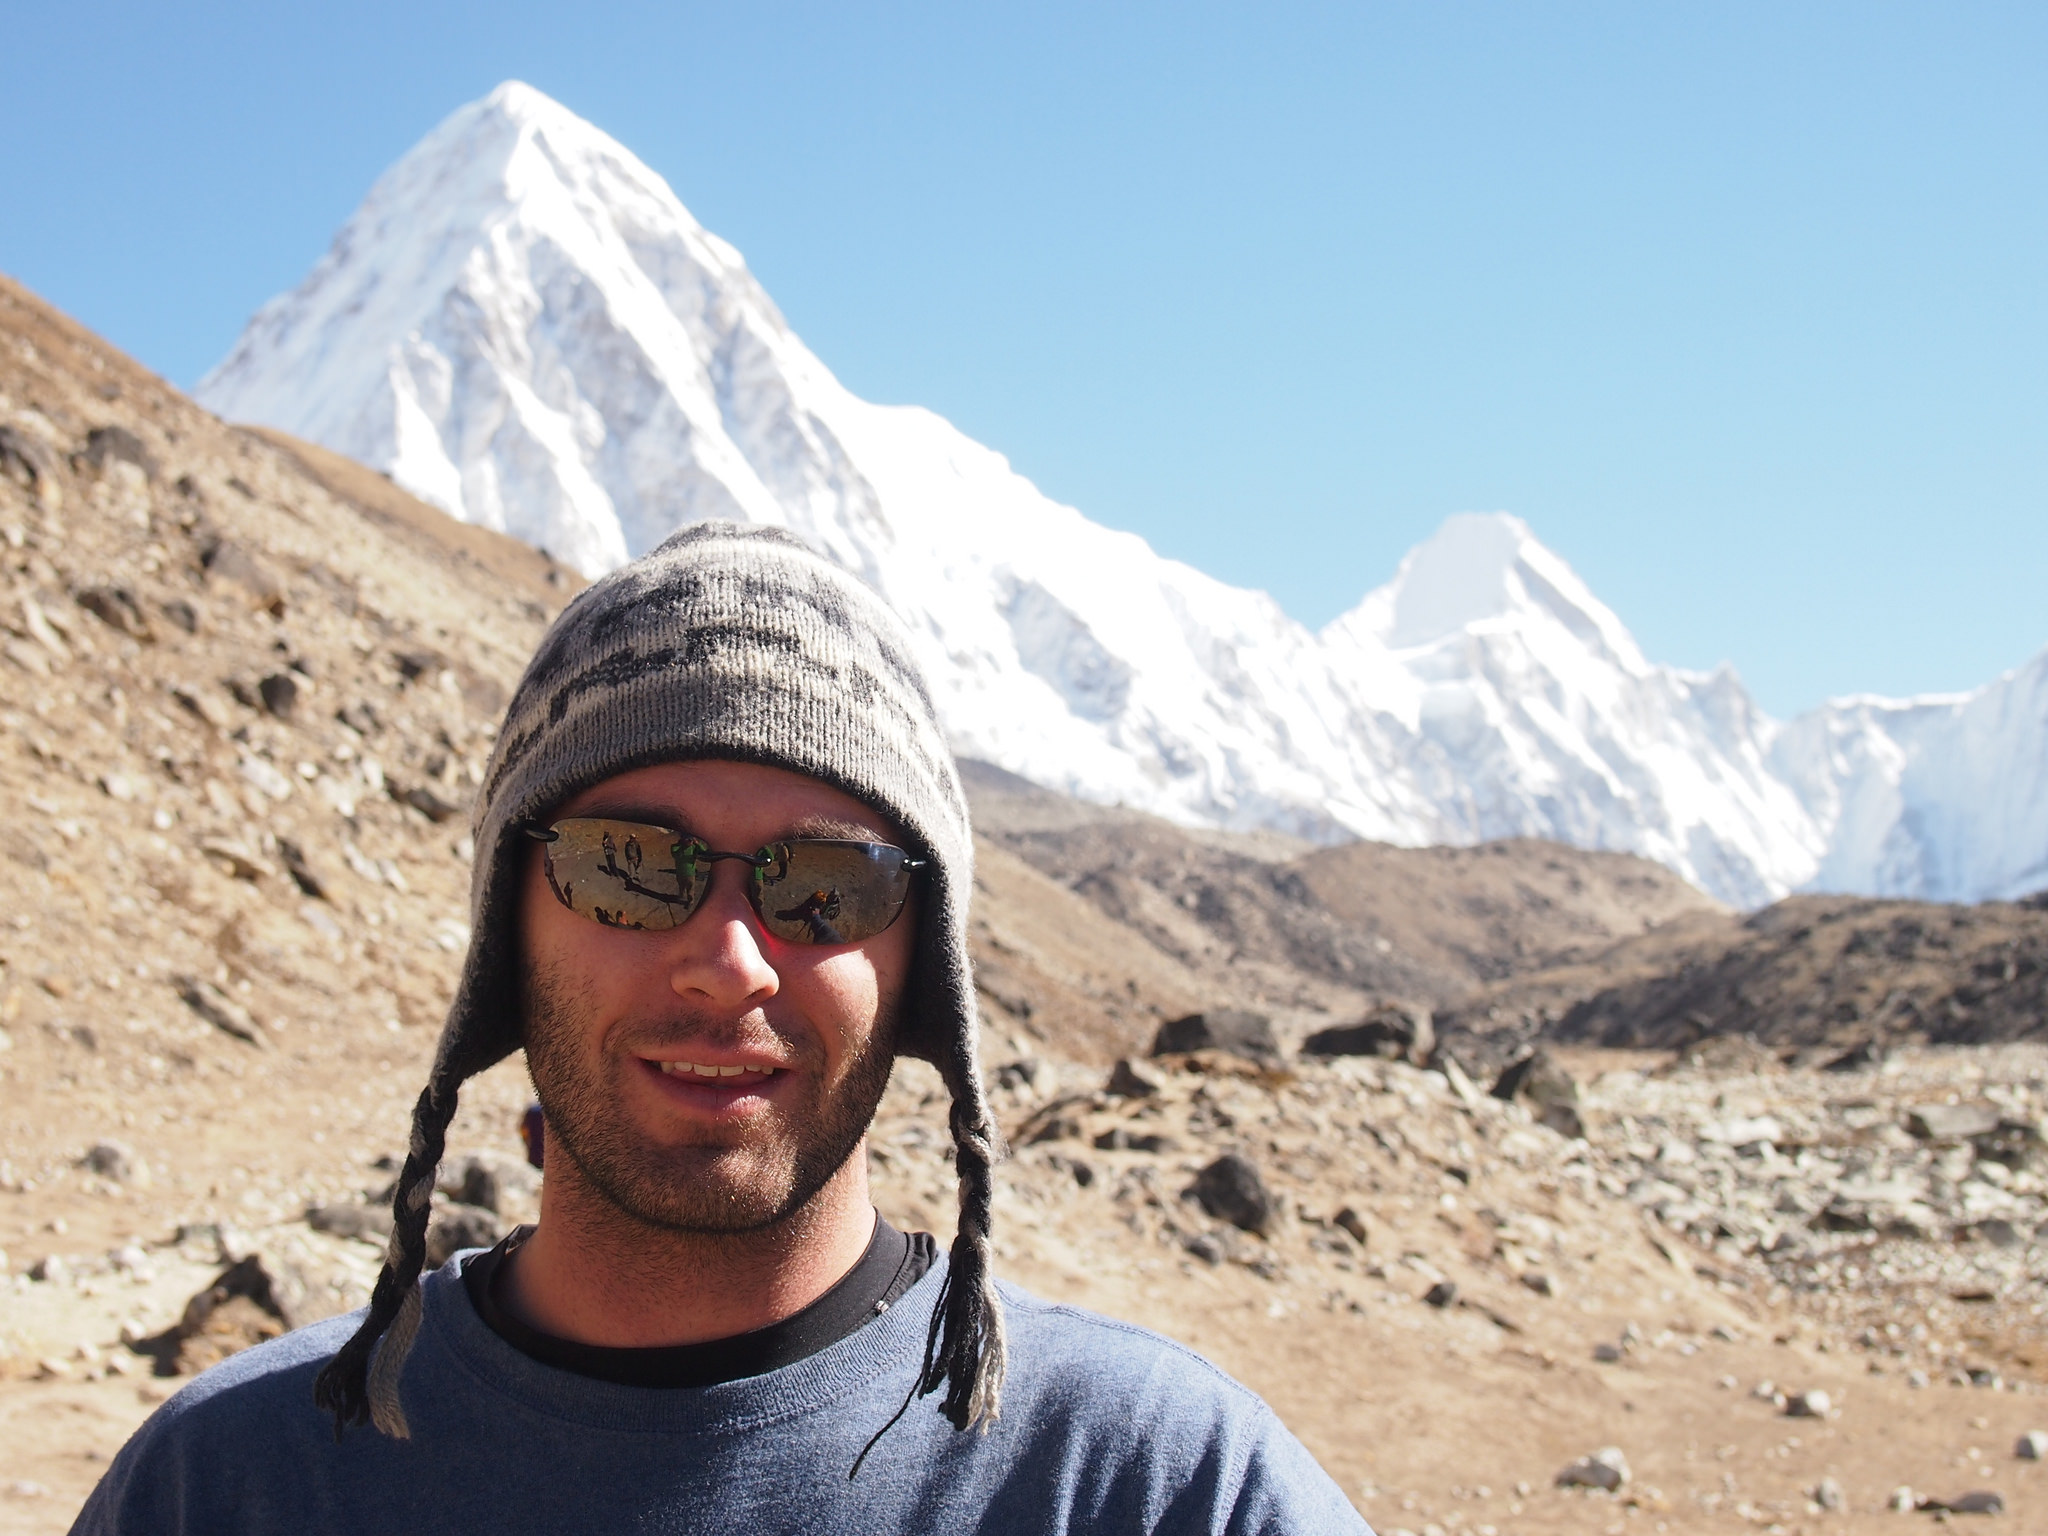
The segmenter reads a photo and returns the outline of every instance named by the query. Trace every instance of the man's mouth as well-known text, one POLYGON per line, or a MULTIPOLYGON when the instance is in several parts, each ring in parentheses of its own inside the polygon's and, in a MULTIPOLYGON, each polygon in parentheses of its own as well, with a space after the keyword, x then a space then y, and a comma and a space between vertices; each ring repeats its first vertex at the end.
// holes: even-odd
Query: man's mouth
POLYGON ((662 1060, 651 1063, 665 1075, 694 1082, 727 1087, 750 1086, 767 1081, 788 1069, 756 1064, 727 1063, 722 1064, 662 1060))

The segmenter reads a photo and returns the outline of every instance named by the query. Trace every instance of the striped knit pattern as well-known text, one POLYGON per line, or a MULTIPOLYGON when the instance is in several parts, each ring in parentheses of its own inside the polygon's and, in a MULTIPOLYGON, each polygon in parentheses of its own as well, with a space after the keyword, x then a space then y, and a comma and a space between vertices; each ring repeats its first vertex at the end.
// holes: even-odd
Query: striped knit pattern
MULTIPOLYGON (((417 1285, 434 1176, 460 1084, 521 1046, 516 946, 522 823, 543 818, 576 792, 633 768, 680 759, 734 759, 785 768, 829 783, 901 826, 911 852, 932 862, 920 894, 915 958, 902 1021, 901 1049, 935 1063, 951 1093, 961 1211, 924 1391, 946 1384, 945 1410, 957 1427, 995 1418, 1004 1366, 1001 1315, 988 1265, 993 1165, 1002 1148, 978 1071, 976 1014, 965 932, 973 848, 965 801, 949 749, 901 623, 874 592, 785 532, 708 522, 682 530, 648 555, 592 584, 563 611, 542 641, 511 702, 473 813, 472 941, 394 1196, 395 1227, 367 1320, 316 1383, 316 1398, 343 1426, 371 1416, 370 1357, 417 1285)), ((393 1330, 376 1364, 375 1421, 386 1433, 405 1434, 397 1388, 403 1361, 401 1330, 393 1330)))

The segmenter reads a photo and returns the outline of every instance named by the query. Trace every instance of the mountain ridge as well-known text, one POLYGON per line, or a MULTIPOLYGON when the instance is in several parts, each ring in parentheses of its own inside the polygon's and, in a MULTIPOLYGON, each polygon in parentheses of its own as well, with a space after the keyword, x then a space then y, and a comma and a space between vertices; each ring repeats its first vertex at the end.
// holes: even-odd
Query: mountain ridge
POLYGON ((2048 654, 1961 701, 1837 702, 1786 724, 1764 715, 1729 670, 1701 674, 1655 664, 1567 565, 1506 513, 1454 516, 1348 613, 1312 634, 1263 593, 1233 588, 1043 496, 1002 457, 925 409, 860 401, 802 344, 734 248, 701 226, 661 178, 613 140, 532 88, 513 81, 453 114, 380 179, 301 287, 266 304, 197 394, 222 415, 271 425, 388 471, 396 482, 462 518, 517 535, 590 573, 619 563, 688 521, 724 516, 790 528, 872 583, 909 622, 956 749, 1065 792, 1200 824, 1422 845, 1531 835, 1651 857, 1739 907, 1814 886, 1898 895, 2007 896, 2048 880, 2048 654))

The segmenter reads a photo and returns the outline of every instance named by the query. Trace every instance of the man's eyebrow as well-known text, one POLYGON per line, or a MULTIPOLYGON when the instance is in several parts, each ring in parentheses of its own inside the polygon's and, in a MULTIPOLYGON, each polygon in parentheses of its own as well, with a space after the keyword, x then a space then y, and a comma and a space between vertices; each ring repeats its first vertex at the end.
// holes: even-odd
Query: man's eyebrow
MULTIPOLYGON (((620 821, 660 827, 685 835, 695 835, 690 820, 673 807, 658 807, 640 803, 599 800, 562 819, 596 819, 620 821)), ((866 842, 893 843, 895 835, 884 829, 842 818, 825 815, 810 815, 798 819, 776 836, 786 838, 819 838, 866 842)))
POLYGON ((673 809, 621 802, 598 801, 562 816, 557 819, 587 819, 620 821, 659 827, 674 831, 685 832, 689 831, 688 820, 673 809))
POLYGON ((892 835, 874 827, 839 818, 824 816, 809 816, 796 821, 784 835, 799 838, 822 838, 866 842, 891 842, 892 835))

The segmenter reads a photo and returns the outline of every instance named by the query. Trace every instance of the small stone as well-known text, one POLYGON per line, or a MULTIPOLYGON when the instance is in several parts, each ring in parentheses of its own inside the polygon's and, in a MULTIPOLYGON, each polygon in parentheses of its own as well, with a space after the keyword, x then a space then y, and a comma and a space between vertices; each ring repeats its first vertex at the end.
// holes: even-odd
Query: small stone
POLYGON ((281 836, 276 839, 279 857, 287 873, 303 894, 315 900, 326 899, 324 883, 313 869, 303 850, 294 840, 281 836))
POLYGON ((16 1479, 7 1484, 7 1493, 10 1498, 31 1499, 47 1497, 50 1491, 46 1485, 32 1480, 24 1479, 16 1479))
POLYGON ((1878 1069, 1884 1065, 1888 1054, 1884 1047, 1872 1040, 1866 1040, 1824 1063, 1823 1070, 1831 1072, 1848 1072, 1878 1069))
POLYGON ((1146 1097, 1158 1095, 1164 1085, 1163 1080, 1155 1071, 1127 1057, 1117 1060, 1106 1085, 1106 1090, 1109 1094, 1125 1097, 1146 1097))
POLYGON ((1227 1254, 1221 1241, 1212 1234, 1203 1233, 1194 1235, 1187 1239, 1184 1246, 1190 1255, 1208 1264, 1215 1265, 1222 1263, 1227 1254))
POLYGON ((1947 1105, 1931 1104, 1914 1107, 1907 1115, 1907 1129, 1914 1137, 1934 1142, 1959 1142, 1996 1132, 2002 1119, 1997 1109, 1979 1105, 1947 1105))
POLYGON ((1812 1501, 1823 1511, 1840 1512, 1847 1508, 1846 1495, 1840 1482, 1832 1476, 1822 1477, 1811 1492, 1812 1501))
POLYGON ((1097 1136, 1092 1144, 1099 1150, 1123 1150, 1159 1154, 1177 1150, 1178 1143, 1171 1137, 1158 1133, 1134 1132, 1125 1127, 1116 1127, 1097 1136))
POLYGON ((1898 1485, 1891 1493, 1887 1502, 1887 1509, 1893 1512, 1912 1512, 1919 1506, 1913 1489, 1908 1485, 1898 1485))
POLYGON ((273 874, 275 870, 266 859, 239 840, 225 837, 207 837, 200 842, 200 851, 208 857, 217 861, 228 875, 234 878, 257 882, 273 874))
POLYGON ((1078 1118, 1069 1114, 1058 1114, 1045 1117, 1025 1138, 1027 1146, 1053 1141, 1079 1138, 1083 1133, 1084 1127, 1078 1118))
POLYGON ((1277 1205, 1254 1164, 1236 1153, 1221 1156, 1201 1170, 1189 1191, 1208 1215, 1253 1233, 1266 1234, 1278 1213, 1277 1205))
POLYGON ((1577 1082, 1546 1050, 1539 1049, 1505 1068, 1491 1093, 1502 1101, 1527 1100, 1538 1122, 1571 1140, 1586 1134, 1580 1109, 1581 1095, 1577 1082))
POLYGON ((1789 1417, 1826 1418, 1832 1409, 1831 1398, 1826 1391, 1819 1389, 1809 1389, 1788 1396, 1784 1410, 1789 1417))
POLYGON ((464 807, 444 799, 427 785, 417 785, 398 794, 394 785, 394 798, 415 810, 437 825, 460 814, 464 807))
POLYGON ((184 976, 172 980, 180 997, 196 1014, 222 1031, 251 1044, 262 1046, 266 1041, 262 1028, 248 1011, 213 984, 201 979, 184 976))
POLYGON ((443 1165, 437 1176, 437 1189, 459 1203, 479 1207, 500 1215, 504 1213, 507 1176, 490 1160, 472 1154, 443 1165))
POLYGON ((28 1277, 31 1281, 53 1284, 67 1283, 71 1278, 70 1266, 62 1256, 52 1254, 40 1259, 28 1269, 28 1277))
POLYGON ((1454 1282, 1447 1280, 1436 1282, 1424 1295, 1423 1300, 1430 1305, 1440 1309, 1449 1307, 1458 1300, 1458 1288, 1454 1282))
POLYGON ((1922 1369, 1914 1368, 1907 1373, 1906 1382, 1909 1389, 1924 1389, 1931 1383, 1928 1373, 1922 1369))
POLYGON ((289 721, 295 713, 300 692, 300 682, 290 671, 268 674, 260 680, 257 690, 265 710, 278 719, 289 721))
POLYGON ((1617 1363, 1625 1357, 1625 1352, 1620 1345, 1612 1342, 1601 1342, 1594 1347, 1593 1357, 1597 1363, 1617 1363))
POLYGON ((1618 1447, 1605 1447, 1561 1470, 1554 1481, 1558 1487, 1589 1487, 1614 1492, 1627 1485, 1631 1475, 1625 1456, 1618 1447))
POLYGON ((1024 1057, 1001 1064, 994 1073, 996 1085, 1009 1090, 1020 1092, 1036 1088, 1043 1073, 1043 1063, 1034 1058, 1024 1057))
POLYGON ((2005 1503, 2001 1494, 1992 1490, 1974 1490, 1941 1503, 1939 1507, 1951 1513, 1995 1515, 2004 1513, 2005 1503))
POLYGON ((491 1247, 503 1234, 502 1224, 496 1213, 482 1207, 450 1202, 437 1208, 427 1234, 426 1257, 429 1267, 438 1269, 457 1253, 470 1249, 491 1247))
POLYGON ((106 1140, 94 1143, 81 1160, 81 1164, 93 1173, 117 1183, 126 1183, 137 1179, 142 1165, 131 1148, 119 1141, 106 1140))
POLYGON ((339 1202, 308 1208, 306 1221, 315 1230, 341 1237, 380 1243, 389 1236, 393 1223, 392 1215, 388 1207, 352 1202, 339 1202))
POLYGON ((1542 1272, 1526 1272, 1520 1276, 1520 1283, 1535 1294, 1546 1297, 1556 1297, 1559 1293, 1559 1288, 1553 1276, 1542 1272))
POLYGON ((1369 1230, 1363 1218, 1355 1208, 1347 1206, 1339 1210, 1332 1219, 1333 1224, 1345 1232, 1362 1248, 1369 1247, 1369 1230))
POLYGON ((2016 1442, 2014 1453, 2018 1459, 2033 1461, 2048 1459, 2048 1432, 2038 1431, 2030 1431, 2020 1436, 2016 1442))
POLYGON ((78 593, 79 604, 111 627, 140 641, 150 641, 153 637, 150 626, 131 592, 123 588, 95 585, 78 593))

